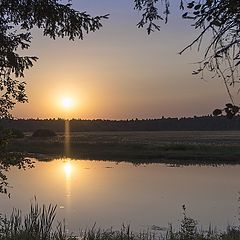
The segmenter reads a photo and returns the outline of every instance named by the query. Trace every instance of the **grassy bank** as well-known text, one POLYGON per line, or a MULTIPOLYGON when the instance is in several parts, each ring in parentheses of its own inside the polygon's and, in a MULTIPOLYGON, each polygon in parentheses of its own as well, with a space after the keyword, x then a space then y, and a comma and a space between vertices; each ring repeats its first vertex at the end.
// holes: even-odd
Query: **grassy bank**
POLYGON ((156 231, 147 231, 139 233, 133 232, 130 230, 130 226, 124 226, 119 230, 114 230, 110 228, 107 230, 97 229, 94 227, 87 229, 76 234, 67 233, 64 224, 60 223, 55 225, 56 206, 43 207, 41 208, 36 204, 31 206, 30 213, 24 216, 22 216, 21 212, 16 210, 8 217, 0 218, 0 240, 26 240, 30 239, 37 240, 71 240, 75 239, 90 240, 164 240, 236 240, 240 239, 240 231, 239 227, 228 227, 226 231, 218 232, 210 228, 206 231, 200 230, 195 220, 187 216, 184 209, 180 230, 174 230, 170 225, 166 233, 160 234, 156 234, 156 231))
MULTIPOLYGON (((129 161, 135 163, 151 163, 158 162, 165 163, 188 164, 197 163, 201 164, 236 163, 240 163, 240 134, 237 132, 152 132, 98 132, 96 133, 75 133, 71 135, 69 139, 70 143, 70 150, 67 157, 86 159, 102 160, 125 161, 129 161)), ((47 159, 65 156, 65 136, 59 133, 58 136, 50 138, 34 138, 29 136, 22 139, 14 140, 10 146, 10 150, 23 152, 37 156, 43 155, 47 159)))

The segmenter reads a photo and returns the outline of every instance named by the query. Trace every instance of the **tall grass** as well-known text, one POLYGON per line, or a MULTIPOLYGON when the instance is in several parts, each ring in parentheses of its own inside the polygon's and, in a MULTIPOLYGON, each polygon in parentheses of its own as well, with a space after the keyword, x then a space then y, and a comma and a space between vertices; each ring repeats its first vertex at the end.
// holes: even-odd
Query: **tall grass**
POLYGON ((53 224, 56 214, 56 206, 50 205, 47 208, 44 204, 41 208, 38 204, 32 204, 30 211, 27 215, 23 216, 22 215, 21 211, 17 210, 13 210, 12 214, 8 217, 1 217, 0 222, 0 239, 3 240, 50 240, 54 239, 59 240, 63 240, 70 239, 70 237, 67 237, 65 229, 60 222, 54 231, 53 224))
POLYGON ((83 240, 156 240, 160 237, 159 236, 157 237, 154 232, 149 231, 137 233, 130 230, 130 226, 128 225, 122 225, 121 229, 119 230, 114 230, 111 228, 106 230, 102 229, 96 229, 95 226, 91 229, 88 229, 80 233, 80 238, 83 240))
POLYGON ((153 231, 149 231, 137 233, 130 230, 130 226, 123 225, 120 230, 114 230, 111 228, 107 230, 101 229, 96 229, 95 224, 91 229, 87 229, 79 233, 78 236, 68 235, 64 224, 60 223, 55 226, 54 222, 56 214, 56 206, 50 205, 47 207, 43 205, 41 208, 38 204, 32 204, 30 211, 27 215, 23 216, 20 210, 14 210, 10 216, 0 217, 0 240, 75 240, 79 239, 84 240, 240 240, 240 227, 229 227, 223 232, 214 231, 210 226, 208 231, 199 230, 197 226, 197 221, 187 216, 184 207, 183 218, 181 222, 181 226, 179 230, 174 230, 171 225, 166 233, 161 235, 157 234, 153 231))

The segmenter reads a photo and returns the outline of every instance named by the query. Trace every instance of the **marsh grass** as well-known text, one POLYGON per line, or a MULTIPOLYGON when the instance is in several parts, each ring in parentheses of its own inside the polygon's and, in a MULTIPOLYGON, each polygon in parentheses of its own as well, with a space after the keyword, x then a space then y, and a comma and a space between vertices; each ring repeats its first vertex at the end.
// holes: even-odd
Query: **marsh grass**
POLYGON ((70 236, 68 239, 67 237, 65 229, 60 222, 54 231, 53 229, 53 224, 56 214, 56 206, 50 205, 47 208, 44 204, 42 208, 37 204, 32 204, 30 211, 27 215, 23 216, 22 215, 21 211, 14 209, 12 213, 9 217, 5 216, 6 217, 1 217, 0 222, 0 240, 26 240, 30 239, 35 240, 50 240, 54 239, 59 240, 70 239, 70 236))
POLYGON ((143 163, 161 163, 194 164, 224 164, 228 163, 232 164, 236 164, 240 163, 240 143, 235 139, 235 135, 230 135, 226 133, 226 136, 221 134, 207 133, 184 132, 180 133, 164 132, 140 132, 123 132, 119 133, 113 132, 99 132, 95 133, 72 133, 70 137, 70 150, 68 156, 65 155, 64 149, 64 134, 59 134, 55 137, 43 139, 44 138, 33 138, 28 136, 23 139, 15 139, 10 146, 10 151, 24 152, 27 154, 31 153, 33 157, 38 158, 39 155, 45 155, 47 159, 64 157, 98 160, 122 161, 133 162, 134 164, 143 163))
POLYGON ((13 210, 12 214, 8 217, 6 216, 0 218, 0 240, 72 240, 76 239, 87 240, 240 240, 240 231, 239 227, 233 227, 229 226, 224 232, 218 232, 210 227, 208 231, 199 230, 198 228, 197 221, 187 216, 185 207, 183 205, 183 216, 179 230, 174 230, 170 224, 167 232, 163 234, 156 233, 156 231, 146 231, 137 233, 130 230, 130 225, 124 226, 119 230, 114 230, 110 228, 106 230, 102 229, 97 229, 94 224, 93 228, 83 230, 76 236, 67 233, 64 223, 55 224, 56 206, 50 205, 48 207, 44 205, 41 207, 36 203, 31 205, 30 212, 24 216, 22 214, 20 210, 13 210))

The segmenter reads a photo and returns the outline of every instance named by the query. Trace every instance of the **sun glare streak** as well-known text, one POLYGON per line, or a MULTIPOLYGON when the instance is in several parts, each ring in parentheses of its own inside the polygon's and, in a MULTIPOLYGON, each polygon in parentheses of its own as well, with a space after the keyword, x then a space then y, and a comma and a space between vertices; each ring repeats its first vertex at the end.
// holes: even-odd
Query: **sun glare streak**
POLYGON ((65 157, 69 157, 70 153, 70 122, 69 120, 65 120, 65 125, 64 136, 65 134, 64 139, 64 145, 65 157))

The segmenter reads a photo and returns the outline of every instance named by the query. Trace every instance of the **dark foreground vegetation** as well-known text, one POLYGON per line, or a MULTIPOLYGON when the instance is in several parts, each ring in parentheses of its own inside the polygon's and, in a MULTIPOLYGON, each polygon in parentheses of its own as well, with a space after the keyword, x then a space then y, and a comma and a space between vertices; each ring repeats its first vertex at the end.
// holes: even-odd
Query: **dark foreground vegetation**
MULTIPOLYGON (((70 120, 70 127, 72 132, 85 132, 108 131, 213 131, 240 130, 240 116, 234 116, 231 120, 223 116, 216 117, 210 116, 204 116, 200 117, 167 118, 163 117, 159 119, 142 119, 120 120, 104 120, 100 119, 92 120, 88 120, 74 119, 70 120)), ((29 119, 7 120, 2 119, 0 122, 0 126, 5 128, 9 128, 18 129, 24 132, 33 132, 39 129, 50 129, 56 132, 64 132, 65 122, 63 119, 47 119, 43 120, 37 119, 29 119)))
POLYGON ((174 230, 170 225, 166 233, 158 234, 154 231, 149 230, 141 233, 137 233, 130 231, 130 226, 124 226, 119 230, 114 230, 110 228, 106 230, 97 229, 94 225, 91 229, 87 229, 76 234, 67 233, 65 226, 61 223, 55 224, 56 206, 51 205, 48 207, 44 206, 41 208, 36 204, 31 206, 30 213, 23 217, 20 211, 13 211, 10 217, 6 216, 0 219, 0 240, 54 240, 74 240, 72 239, 92 240, 165 240, 236 240, 240 239, 240 231, 239 227, 228 227, 226 231, 218 232, 210 227, 207 232, 199 229, 196 221, 186 215, 185 207, 183 206, 184 210, 180 228, 179 230, 174 230))
POLYGON ((56 133, 54 131, 47 129, 39 129, 35 131, 34 131, 32 135, 32 137, 52 137, 56 136, 56 133))
POLYGON ((88 132, 72 133, 66 139, 64 134, 59 132, 57 136, 48 138, 34 137, 30 134, 22 139, 14 139, 9 146, 9 151, 24 152, 28 156, 36 157, 41 160, 49 160, 60 157, 67 157, 81 159, 124 161, 132 162, 136 164, 141 163, 165 163, 188 164, 240 164, 240 132, 194 132, 166 131, 164 132, 88 132), (66 140, 69 141, 67 144, 69 148, 66 154, 66 140))

